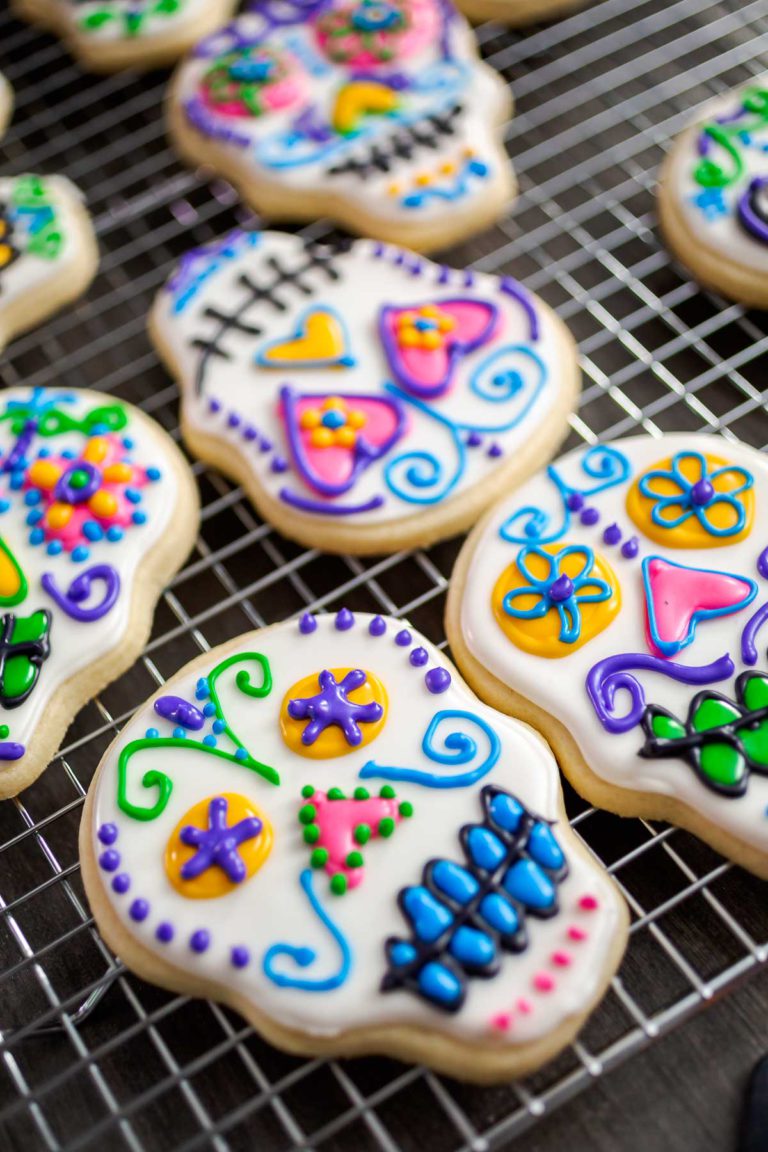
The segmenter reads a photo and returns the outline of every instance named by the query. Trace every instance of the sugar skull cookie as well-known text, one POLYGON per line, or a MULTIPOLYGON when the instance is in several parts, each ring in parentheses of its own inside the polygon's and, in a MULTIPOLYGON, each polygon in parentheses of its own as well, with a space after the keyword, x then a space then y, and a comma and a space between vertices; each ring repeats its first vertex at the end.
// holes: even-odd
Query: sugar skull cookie
POLYGON ((153 341, 182 388, 182 432, 191 450, 243 484, 262 515, 288 535, 307 545, 364 554, 423 544, 469 526, 490 500, 546 461, 562 437, 579 385, 573 340, 556 315, 512 279, 451 270, 408 252, 368 240, 332 249, 287 234, 239 232, 186 256, 155 302, 150 327, 153 341))
POLYGON ((496 506, 469 538, 457 562, 447 608, 447 626, 453 654, 477 692, 496 707, 530 722, 548 737, 568 778, 590 802, 621 814, 668 820, 694 832, 722 853, 768 879, 768 671, 763 626, 768 618, 768 542, 762 529, 768 507, 768 460, 743 444, 708 435, 670 434, 659 439, 633 438, 570 453, 496 506))
POLYGON ((576 8, 583 6, 587 0, 457 0, 457 8, 474 22, 493 20, 515 27, 551 20, 564 15, 576 8))
POLYGON ((668 245, 701 283, 730 298, 760 308, 768 308, 768 74, 733 92, 709 102, 698 114, 695 122, 680 135, 662 168, 659 193, 660 218, 668 245))
POLYGON ((80 848, 84 882, 100 931, 131 969, 164 987, 220 999, 243 1013, 272 1043, 297 1053, 347 1055, 382 1053, 431 1065, 462 1078, 485 1081, 507 1078, 541 1064, 572 1038, 619 963, 626 939, 626 909, 607 875, 585 851, 565 820, 555 760, 537 734, 477 701, 445 658, 403 621, 342 611, 334 615, 310 616, 245 635, 191 662, 138 712, 107 751, 92 783, 81 823, 80 848))
POLYGON ((65 177, 24 176, 0 178, 0 348, 14 336, 35 326, 86 291, 96 273, 98 253, 91 223, 78 189, 65 177))
POLYGON ((500 129, 511 113, 511 98, 505 82, 478 59, 471 30, 447 0, 312 0, 305 2, 267 0, 200 44, 179 68, 170 97, 170 133, 180 153, 193 164, 209 164, 238 187, 259 213, 281 220, 313 220, 327 214, 351 230, 425 251, 450 244, 494 222, 510 205, 515 188, 510 164, 501 144, 500 129))
POLYGON ((90 71, 109 72, 127 68, 151 68, 173 63, 197 42, 224 22, 234 11, 237 0, 12 0, 12 6, 19 16, 52 31, 62 38, 73 55, 90 71))
POLYGON ((5 389, 0 396, 0 798, 11 797, 33 782, 52 757, 77 709, 133 663, 148 635, 156 599, 165 581, 177 570, 193 543, 197 519, 197 496, 191 474, 170 437, 137 409, 96 392, 37 389, 5 389))
POLYGON ((13 91, 10 85, 4 76, 0 72, 0 138, 4 134, 12 115, 13 107, 13 91))

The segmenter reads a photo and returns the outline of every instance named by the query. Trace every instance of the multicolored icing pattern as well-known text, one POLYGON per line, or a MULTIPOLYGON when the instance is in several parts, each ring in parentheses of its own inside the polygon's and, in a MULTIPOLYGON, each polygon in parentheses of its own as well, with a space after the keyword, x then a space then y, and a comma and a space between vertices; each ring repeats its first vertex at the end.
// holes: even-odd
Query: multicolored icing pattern
POLYGON ((312 195, 334 197, 330 209, 353 226, 364 208, 371 235, 412 241, 394 232, 392 227, 449 226, 459 212, 478 214, 492 201, 501 210, 513 194, 509 163, 499 141, 500 125, 509 106, 506 85, 478 59, 470 28, 446 0, 292 0, 260 4, 199 44, 193 58, 182 64, 174 91, 174 113, 181 121, 180 137, 185 154, 210 155, 210 145, 216 145, 219 167, 259 203, 260 182, 292 199, 292 211, 313 215, 312 195))
POLYGON ((459 612, 464 645, 486 670, 568 728, 592 772, 616 788, 674 799, 752 853, 763 854, 768 870, 768 780, 764 779, 768 757, 763 732, 765 654, 758 646, 768 614, 768 552, 760 528, 768 499, 768 466, 760 453, 713 436, 672 434, 659 439, 635 438, 569 454, 499 505, 475 542, 459 612), (548 620, 551 634, 561 625, 562 610, 549 587, 538 610, 520 614, 508 628, 500 593, 509 585, 509 570, 532 554, 561 555, 573 547, 611 561, 613 616, 578 642, 561 631, 558 651, 536 645, 536 628, 548 620), (759 665, 753 678, 738 670, 759 665))
POLYGON ((18 283, 17 293, 6 270, 22 257, 26 257, 22 264, 27 265, 32 256, 46 263, 58 260, 66 246, 67 239, 62 217, 62 208, 55 190, 57 182, 35 176, 27 175, 0 181, 0 295, 16 295, 24 286, 23 267, 14 270, 13 281, 18 283))
POLYGON ((759 78, 747 87, 706 104, 695 127, 688 129, 680 153, 674 160, 671 173, 671 191, 679 201, 687 221, 706 245, 747 268, 764 272, 768 271, 768 82, 759 78))
POLYGON ((522 1045, 553 1032, 587 1004, 601 983, 623 922, 617 896, 605 874, 581 851, 561 818, 556 763, 547 749, 528 729, 480 704, 422 636, 396 620, 341 611, 334 615, 305 617, 241 638, 180 673, 154 703, 139 710, 106 757, 94 782, 86 819, 97 864, 85 872, 90 897, 100 896, 153 963, 165 961, 209 989, 228 987, 245 1009, 321 1042, 356 1028, 397 1023, 479 1044, 522 1045), (337 663, 376 678, 386 691, 387 717, 375 741, 376 763, 361 743, 314 763, 284 741, 284 704, 300 682, 337 663), (433 965, 442 946, 426 921, 457 908, 448 967, 464 987, 449 1003, 426 993, 403 935, 410 929, 429 949, 433 965), (476 965, 468 949, 479 912, 449 884, 459 875, 487 892, 482 911, 494 961, 476 965), (168 874, 167 848, 186 844, 186 865, 205 847, 201 877, 218 875, 219 886, 204 899, 189 896, 177 860, 168 874), (252 871, 243 851, 264 833, 253 824, 242 825, 250 810, 272 826, 272 848, 252 871), (441 886, 442 913, 417 900, 423 869, 441 886), (240 759, 224 750, 221 724, 238 733, 240 759), (251 752, 274 769, 271 777, 247 769, 251 752), (504 1028, 498 1018, 511 1019, 521 999, 529 1009, 504 1028), (384 780, 397 767, 403 777, 395 787, 384 780), (493 857, 502 837, 504 867, 493 857), (472 860, 461 864, 461 843, 466 844, 472 860), (568 958, 551 976, 554 955, 568 958), (261 671, 242 679, 258 658, 261 671), (126 750, 137 751, 124 772, 126 750), (485 980, 464 979, 482 969, 485 980))
POLYGON ((39 725, 46 723, 46 710, 61 686, 127 640, 132 616, 132 588, 141 560, 169 527, 178 494, 174 468, 169 466, 168 447, 160 430, 120 403, 92 392, 6 389, 0 404, 0 620, 0 709, 7 714, 0 746, 0 794, 6 794, 3 770, 5 763, 23 761, 39 725))
POLYGON ((409 519, 460 496, 512 463, 516 452, 551 426, 554 441, 573 371, 567 337, 554 317, 513 280, 448 269, 404 251, 360 240, 338 250, 311 245, 284 233, 236 233, 210 248, 190 253, 157 299, 151 328, 181 379, 186 427, 193 445, 197 435, 215 438, 237 457, 277 512, 291 509, 291 528, 312 540, 313 525, 354 525, 364 542, 366 528, 409 519))

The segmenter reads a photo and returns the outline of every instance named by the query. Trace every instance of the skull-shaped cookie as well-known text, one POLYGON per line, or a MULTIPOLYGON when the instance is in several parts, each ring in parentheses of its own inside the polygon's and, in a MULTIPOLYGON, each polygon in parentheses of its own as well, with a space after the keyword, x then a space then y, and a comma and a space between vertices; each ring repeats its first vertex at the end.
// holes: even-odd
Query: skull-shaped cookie
POLYGON ((699 112, 695 122, 680 135, 662 169, 659 199, 661 221, 668 244, 701 283, 743 303, 768 308, 768 77, 762 76, 738 90, 709 102, 699 112))
POLYGON ((92 783, 81 826, 81 858, 88 897, 103 935, 129 966, 151 981, 212 996, 237 1008, 271 1041, 296 1052, 341 1054, 384 1053, 421 1061, 471 1080, 503 1079, 541 1063, 569 1040, 603 991, 626 943, 626 910, 609 878, 582 847, 564 818, 556 763, 545 743, 527 728, 479 703, 440 654, 403 621, 342 611, 281 624, 239 638, 193 661, 139 711, 108 750, 92 783))
POLYGON ((172 87, 169 129, 179 150, 192 164, 208 163, 234 183, 258 211, 277 219, 311 220, 326 213, 353 231, 424 250, 448 245, 496 220, 510 203, 515 189, 510 164, 500 142, 501 128, 511 111, 511 98, 504 80, 478 60, 471 30, 447 0, 311 0, 303 3, 268 0, 201 44, 180 67, 172 87))
POLYGON ((659 439, 633 438, 570 453, 497 506, 470 537, 454 572, 447 613, 448 632, 456 659, 480 695, 538 727, 549 738, 568 777, 591 802, 622 814, 669 820, 687 828, 757 874, 768 878, 768 676, 761 630, 768 617, 768 552, 760 529, 768 503, 768 465, 765 456, 741 444, 710 435, 670 434, 659 439))
POLYGON ((109 72, 125 68, 151 68, 174 62, 195 44, 199 38, 211 32, 231 15, 237 0, 12 0, 12 6, 19 16, 50 30, 62 37, 72 54, 85 66, 94 72, 109 72))
POLYGON ((77 709, 132 663, 148 635, 155 602, 163 583, 178 567, 194 541, 198 502, 191 473, 171 438, 137 409, 92 391, 5 389, 0 400, 0 798, 15 795, 35 779, 51 759, 77 709))
POLYGON ((0 348, 14 336, 33 327, 84 292, 95 275, 98 261, 98 254, 90 220, 78 189, 65 177, 24 176, 0 178, 0 348))
POLYGON ((243 483, 262 514, 285 533, 306 544, 359 553, 382 552, 422 544, 468 527, 490 501, 545 462, 561 439, 579 386, 575 347, 565 327, 545 305, 512 280, 438 266, 409 252, 366 239, 336 250, 288 234, 240 232, 187 255, 156 301, 151 320, 152 338, 182 388, 182 431, 192 451, 243 483))

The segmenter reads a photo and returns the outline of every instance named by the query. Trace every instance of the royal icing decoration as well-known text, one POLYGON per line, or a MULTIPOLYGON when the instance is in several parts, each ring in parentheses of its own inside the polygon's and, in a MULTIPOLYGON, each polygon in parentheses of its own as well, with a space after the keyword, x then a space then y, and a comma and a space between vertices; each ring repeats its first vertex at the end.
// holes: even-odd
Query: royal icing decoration
POLYGON ((219 170, 240 184, 249 199, 273 215, 289 213, 314 218, 318 204, 357 231, 426 248, 470 232, 481 222, 501 213, 513 195, 509 161, 499 142, 500 126, 509 111, 509 93, 503 81, 478 59, 470 28, 445 0, 290 0, 281 4, 267 0, 199 44, 192 57, 181 66, 174 88, 171 126, 185 155, 209 160, 213 146, 219 170))
MULTIPOLYGON (((180 467, 174 447, 150 421, 128 407, 94 392, 6 389, 0 405, 0 653, 0 698, 5 736, 0 744, 0 795, 11 795, 30 782, 47 762, 38 750, 42 738, 50 756, 56 749, 55 732, 49 728, 50 705, 61 688, 109 654, 135 645, 132 590, 143 559, 172 527, 176 502, 182 516, 192 496, 178 484, 180 467)), ((187 539, 179 539, 180 554, 187 539)))
POLYGON ((95 272, 97 259, 91 227, 82 204, 79 191, 64 177, 23 176, 0 178, 0 346, 8 338, 45 318, 59 307, 60 301, 49 303, 46 296, 61 277, 68 287, 64 295, 71 298, 85 290, 95 272))
POLYGON ((169 964, 164 982, 195 980, 203 990, 230 988, 242 1010, 269 1028, 300 1030, 310 1048, 376 1028, 372 1049, 386 1051, 388 1024, 496 1050, 502 1055, 573 1026, 607 979, 625 924, 620 902, 607 876, 578 846, 562 815, 556 763, 545 745, 527 729, 478 702, 434 649, 413 630, 393 619, 341 611, 334 615, 305 617, 236 640, 183 671, 130 721, 102 763, 89 798, 86 831, 96 863, 84 871, 96 914, 106 900, 113 918, 151 964, 169 964), (293 712, 307 739, 286 739, 285 723, 293 712), (304 752, 333 732, 323 759, 309 760, 304 752), (296 696, 310 681, 321 692, 296 696), (381 723, 373 739, 363 733, 381 723))
POLYGON ((743 89, 712 101, 703 108, 695 125, 687 130, 671 159, 668 190, 678 203, 686 222, 705 247, 749 270, 768 274, 768 84, 759 78, 743 89))
POLYGON ((65 37, 75 53, 97 70, 172 62, 193 45, 195 39, 213 29, 230 15, 234 6, 233 0, 16 0, 17 11, 30 20, 40 23, 65 37))
MULTIPOLYGON (((239 475, 246 468, 257 504, 278 517, 290 514, 290 531, 307 540, 326 543, 321 534, 349 530, 352 551, 385 525, 402 526, 417 538, 422 523, 436 507, 472 494, 478 511, 485 503, 481 486, 513 464, 533 437, 558 440, 575 380, 569 340, 554 316, 512 279, 456 271, 373 241, 358 241, 338 249, 318 246, 286 234, 241 232, 188 254, 157 299, 152 319, 153 336, 181 378, 185 425, 193 449, 201 436, 223 442, 215 458, 237 458, 239 475)), ((401 538, 378 533, 378 550, 401 546, 401 538)))
POLYGON ((759 533, 764 508, 768 507, 768 468, 761 453, 713 436, 672 434, 659 439, 634 438, 569 454, 500 504, 473 543, 461 603, 448 611, 450 632, 460 626, 459 661, 464 650, 488 672, 561 723, 572 736, 590 770, 618 790, 674 800, 681 824, 695 819, 698 832, 759 871, 768 870, 768 762, 766 672, 739 670, 765 664, 761 630, 768 617, 768 550, 759 533), (560 572, 570 559, 567 587, 560 572), (581 589, 592 598, 580 604, 581 589))

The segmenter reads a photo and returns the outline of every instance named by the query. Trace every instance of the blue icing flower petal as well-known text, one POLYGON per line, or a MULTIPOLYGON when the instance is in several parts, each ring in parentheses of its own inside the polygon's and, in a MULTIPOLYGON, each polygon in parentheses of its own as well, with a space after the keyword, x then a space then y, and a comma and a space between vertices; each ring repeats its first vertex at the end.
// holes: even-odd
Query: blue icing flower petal
POLYGON ((453 917, 449 910, 445 907, 423 886, 407 888, 403 895, 403 907, 413 926, 414 932, 419 939, 429 943, 435 941, 453 923, 453 917))
POLYGON ((424 966, 418 976, 418 986, 420 991, 428 1000, 452 1007, 458 1005, 461 1001, 464 993, 463 984, 456 974, 447 967, 439 962, 431 961, 424 966))
POLYGON ((552 832, 550 826, 541 822, 535 824, 531 830, 528 841, 528 851, 534 861, 542 867, 555 871, 559 870, 564 865, 564 855, 552 832))
POLYGON ((496 960, 496 949, 492 938, 487 934, 463 924, 454 934, 449 947, 449 952, 463 965, 473 968, 486 968, 496 960))
POLYGON ((475 896, 479 889, 479 883, 468 870, 448 860, 440 860, 434 866, 432 873, 432 879, 437 888, 448 897, 460 904, 466 904, 475 896))
POLYGON ((407 941, 397 940, 388 945, 388 954, 390 963, 397 967, 404 967, 411 963, 417 956, 417 949, 407 941))
POLYGON ((517 910, 502 896, 498 893, 490 893, 482 899, 478 909, 479 915, 496 931, 501 935, 508 937, 513 936, 519 931, 520 921, 517 910))
POLYGON ((546 910, 553 906, 555 899, 555 889, 553 884, 537 864, 530 860, 522 859, 512 865, 503 880, 503 886, 510 896, 528 908, 535 910, 546 910))
POLYGON ((512 833, 517 831, 523 811, 522 805, 513 797, 506 793, 500 791, 493 798, 489 806, 489 813, 494 823, 505 831, 512 833))
POLYGON ((481 826, 472 826, 467 835, 467 847, 473 862, 476 866, 487 871, 494 871, 505 858, 505 848, 501 840, 492 832, 481 826))

